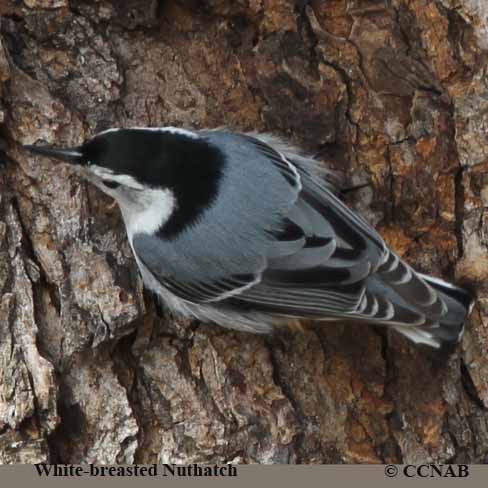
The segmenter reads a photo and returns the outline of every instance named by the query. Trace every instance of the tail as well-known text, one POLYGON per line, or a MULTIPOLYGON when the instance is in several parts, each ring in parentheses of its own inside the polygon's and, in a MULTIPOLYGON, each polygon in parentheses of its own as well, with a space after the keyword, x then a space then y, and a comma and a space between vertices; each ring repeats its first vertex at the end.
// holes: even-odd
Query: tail
POLYGON ((438 326, 423 326, 415 327, 401 326, 395 327, 398 331, 417 343, 424 343, 436 348, 449 345, 454 345, 461 341, 464 332, 466 320, 470 313, 474 305, 474 298, 467 290, 449 283, 440 279, 425 275, 419 274, 427 284, 431 286, 436 292, 447 308, 446 313, 438 321, 438 326))
POLYGON ((389 312, 380 322, 390 325, 415 343, 426 344, 435 348, 457 344, 462 338, 466 319, 470 313, 474 304, 474 297, 466 290, 442 280, 416 272, 392 253, 387 262, 378 269, 376 273, 367 279, 367 294, 378 301, 382 300, 387 303, 389 312))

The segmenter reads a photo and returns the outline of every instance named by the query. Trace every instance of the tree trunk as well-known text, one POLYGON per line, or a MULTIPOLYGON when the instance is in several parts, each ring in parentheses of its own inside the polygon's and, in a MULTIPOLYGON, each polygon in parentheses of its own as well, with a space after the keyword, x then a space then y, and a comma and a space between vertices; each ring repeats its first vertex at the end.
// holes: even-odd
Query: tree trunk
POLYGON ((488 133, 485 126, 488 107, 488 9, 485 0, 130 0, 125 2, 102 0, 1 0, 0 106, 6 165, 0 172, 0 462, 128 463, 179 462, 344 463, 485 462, 488 458, 488 217, 488 133), (417 269, 476 287, 479 298, 461 345, 450 355, 415 347, 398 334, 363 324, 310 324, 266 338, 174 318, 154 305, 153 297, 143 290, 118 211, 109 198, 76 177, 71 170, 44 158, 31 158, 20 146, 40 140, 70 146, 107 127, 168 125, 268 131, 285 137, 319 157, 351 184, 371 183, 351 196, 351 203, 377 227, 388 242, 417 269))

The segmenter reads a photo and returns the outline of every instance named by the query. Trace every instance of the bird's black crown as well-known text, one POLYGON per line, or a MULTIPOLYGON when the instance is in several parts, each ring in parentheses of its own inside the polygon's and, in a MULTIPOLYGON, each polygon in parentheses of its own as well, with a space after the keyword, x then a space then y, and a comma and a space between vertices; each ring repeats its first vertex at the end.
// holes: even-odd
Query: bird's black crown
POLYGON ((175 195, 177 209, 161 231, 163 237, 172 237, 197 220, 203 211, 211 205, 217 195, 224 164, 224 157, 220 150, 212 145, 204 137, 193 137, 184 133, 143 129, 119 129, 99 134, 82 146, 83 164, 89 165, 93 164, 107 168, 117 174, 130 175, 140 183, 151 188, 169 188, 175 195))

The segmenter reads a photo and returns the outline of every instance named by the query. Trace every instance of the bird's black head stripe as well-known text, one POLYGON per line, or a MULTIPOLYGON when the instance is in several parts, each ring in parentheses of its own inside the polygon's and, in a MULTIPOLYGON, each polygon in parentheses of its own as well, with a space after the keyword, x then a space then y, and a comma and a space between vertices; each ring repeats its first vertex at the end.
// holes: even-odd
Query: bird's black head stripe
POLYGON ((196 138, 182 133, 165 131, 120 129, 116 131, 96 136, 82 147, 87 164, 91 163, 108 168, 115 174, 123 174, 131 176, 144 185, 153 188, 168 188, 174 193, 176 201, 176 210, 159 232, 160 237, 171 239, 197 221, 200 216, 212 203, 217 195, 225 161, 222 152, 202 137, 196 138))

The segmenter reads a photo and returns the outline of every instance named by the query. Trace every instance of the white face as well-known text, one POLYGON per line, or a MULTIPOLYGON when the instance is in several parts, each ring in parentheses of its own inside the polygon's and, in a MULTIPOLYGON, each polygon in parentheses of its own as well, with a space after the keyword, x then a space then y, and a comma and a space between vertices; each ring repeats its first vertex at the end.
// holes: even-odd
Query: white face
POLYGON ((117 201, 122 213, 130 242, 135 234, 142 233, 152 234, 156 232, 166 223, 173 213, 176 207, 176 202, 173 192, 169 189, 157 189, 144 186, 129 175, 118 175, 103 167, 94 165, 81 168, 81 175, 117 201))

